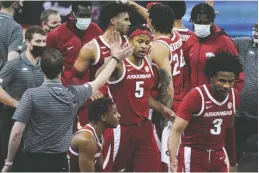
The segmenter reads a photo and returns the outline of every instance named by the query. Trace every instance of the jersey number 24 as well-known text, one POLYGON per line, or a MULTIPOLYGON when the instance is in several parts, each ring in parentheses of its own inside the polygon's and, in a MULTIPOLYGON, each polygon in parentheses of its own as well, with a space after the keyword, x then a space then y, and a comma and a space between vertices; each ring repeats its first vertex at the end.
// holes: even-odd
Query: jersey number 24
POLYGON ((179 74, 180 74, 180 68, 181 68, 186 65, 183 55, 183 49, 180 50, 180 59, 179 57, 179 55, 177 53, 173 55, 173 56, 172 58, 175 63, 173 70, 173 74, 171 75, 175 76, 179 74), (180 61, 179 63, 179 58, 180 60, 180 61))

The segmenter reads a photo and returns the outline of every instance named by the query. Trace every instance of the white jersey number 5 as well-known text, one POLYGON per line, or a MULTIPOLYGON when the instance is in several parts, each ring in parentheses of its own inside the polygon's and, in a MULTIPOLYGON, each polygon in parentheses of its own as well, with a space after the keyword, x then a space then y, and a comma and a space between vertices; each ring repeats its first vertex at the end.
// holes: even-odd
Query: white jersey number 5
POLYGON ((144 83, 144 81, 136 81, 136 87, 135 96, 136 98, 140 98, 143 97, 144 93, 144 89, 141 85, 145 84, 144 83))
POLYGON ((221 132, 221 126, 223 122, 223 119, 216 119, 213 121, 214 129, 211 129, 210 131, 212 135, 219 135, 221 132))

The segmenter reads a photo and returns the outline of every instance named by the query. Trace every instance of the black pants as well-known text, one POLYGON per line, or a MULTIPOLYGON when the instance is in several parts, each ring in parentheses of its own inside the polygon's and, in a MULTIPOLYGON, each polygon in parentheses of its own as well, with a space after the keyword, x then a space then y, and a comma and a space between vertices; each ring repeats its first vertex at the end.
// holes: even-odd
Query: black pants
MULTIPOLYGON (((256 120, 250 119, 243 117, 236 117, 235 121, 236 137, 236 151, 237 161, 239 161, 244 151, 247 150, 245 147, 246 142, 248 138, 254 135, 258 135, 258 121, 256 120)), ((254 151, 249 151, 252 152, 258 152, 258 147, 255 147, 254 151)), ((251 147, 250 148, 251 150, 251 147)))
MULTIPOLYGON (((7 158, 9 141, 10 136, 11 132, 14 122, 14 120, 12 120, 13 115, 15 111, 15 108, 4 105, 2 108, 0 117, 0 131, 1 149, 1 157, 5 159, 7 158)), ((14 160, 14 163, 13 168, 17 167, 16 166, 16 159, 21 153, 23 146, 23 139, 22 137, 20 145, 16 154, 16 156, 14 160)))
POLYGON ((68 172, 68 161, 67 154, 65 153, 50 154, 40 153, 31 153, 23 151, 19 158, 18 159, 18 164, 15 169, 11 171, 20 172, 68 172))
POLYGON ((8 147, 9 141, 11 130, 13 126, 14 122, 12 119, 12 117, 15 111, 15 108, 14 108, 4 105, 1 111, 0 126, 0 133, 1 145, 2 155, 5 159, 7 157, 8 147))

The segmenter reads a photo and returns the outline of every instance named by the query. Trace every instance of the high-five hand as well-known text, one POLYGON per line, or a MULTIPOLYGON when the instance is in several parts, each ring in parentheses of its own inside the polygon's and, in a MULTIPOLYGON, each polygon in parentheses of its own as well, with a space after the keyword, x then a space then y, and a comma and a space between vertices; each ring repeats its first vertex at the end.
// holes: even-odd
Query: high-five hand
POLYGON ((114 31, 112 36, 111 37, 109 43, 110 41, 111 49, 111 56, 117 58, 119 60, 121 60, 127 57, 133 53, 133 46, 128 44, 127 42, 122 45, 122 40, 120 35, 118 31, 114 31))

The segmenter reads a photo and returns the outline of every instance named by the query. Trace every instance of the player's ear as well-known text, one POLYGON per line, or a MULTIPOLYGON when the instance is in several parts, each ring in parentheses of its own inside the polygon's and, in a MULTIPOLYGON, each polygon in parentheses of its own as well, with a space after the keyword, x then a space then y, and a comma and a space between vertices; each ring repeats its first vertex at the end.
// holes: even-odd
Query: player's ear
POLYGON ((110 24, 113 26, 115 26, 116 20, 114 17, 110 19, 110 24))
POLYGON ((106 120, 106 116, 105 115, 101 115, 101 119, 104 123, 106 120))

